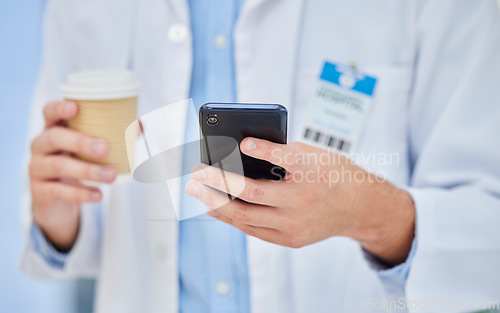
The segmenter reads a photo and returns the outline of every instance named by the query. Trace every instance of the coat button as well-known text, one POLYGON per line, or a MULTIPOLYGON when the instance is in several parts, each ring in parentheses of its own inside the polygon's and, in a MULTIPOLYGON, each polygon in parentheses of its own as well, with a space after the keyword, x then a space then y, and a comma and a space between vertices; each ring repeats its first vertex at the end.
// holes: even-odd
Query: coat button
POLYGON ((177 23, 171 26, 168 31, 168 39, 173 43, 177 44, 181 43, 186 40, 186 39, 188 35, 188 29, 183 24, 177 23))
POLYGON ((155 250, 155 254, 158 260, 164 260, 167 255, 167 249, 164 243, 159 243, 158 245, 157 243, 155 250))
POLYGON ((222 34, 218 34, 214 39, 213 43, 216 48, 220 50, 225 49, 227 45, 227 41, 228 41, 226 36, 222 34))
POLYGON ((230 284, 224 281, 221 281, 217 283, 216 288, 215 288, 217 293, 220 295, 226 295, 228 294, 230 290, 230 284))

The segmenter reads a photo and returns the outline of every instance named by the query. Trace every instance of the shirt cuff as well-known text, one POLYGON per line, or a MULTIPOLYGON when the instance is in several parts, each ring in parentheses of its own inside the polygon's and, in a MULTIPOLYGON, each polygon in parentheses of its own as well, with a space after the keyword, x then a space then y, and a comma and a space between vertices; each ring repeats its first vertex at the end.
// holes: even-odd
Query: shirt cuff
POLYGON ((53 245, 48 241, 43 233, 36 223, 32 222, 30 230, 30 235, 33 243, 33 247, 36 253, 41 256, 46 263, 52 268, 60 270, 64 269, 69 253, 64 253, 57 251, 53 245))
POLYGON ((381 260, 380 259, 364 249, 363 250, 364 255, 369 265, 372 269, 376 271, 379 277, 401 279, 406 280, 408 276, 411 266, 412 262, 414 258, 417 247, 417 238, 415 237, 412 243, 410 251, 407 258, 404 262, 400 264, 395 266, 391 266, 381 260))

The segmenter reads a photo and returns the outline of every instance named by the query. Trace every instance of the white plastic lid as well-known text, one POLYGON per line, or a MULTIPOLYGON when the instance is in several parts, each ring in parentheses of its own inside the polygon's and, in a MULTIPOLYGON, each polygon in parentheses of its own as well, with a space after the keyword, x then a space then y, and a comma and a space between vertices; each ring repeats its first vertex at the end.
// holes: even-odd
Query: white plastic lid
POLYGON ((131 71, 119 69, 92 69, 73 73, 67 76, 67 84, 62 86, 63 97, 67 99, 82 100, 104 100, 128 98, 138 96, 140 85, 131 71))

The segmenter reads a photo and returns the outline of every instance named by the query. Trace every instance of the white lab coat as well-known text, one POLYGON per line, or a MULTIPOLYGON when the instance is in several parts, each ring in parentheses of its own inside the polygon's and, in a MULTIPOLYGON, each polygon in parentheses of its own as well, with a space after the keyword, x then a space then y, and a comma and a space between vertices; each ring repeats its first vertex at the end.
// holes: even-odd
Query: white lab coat
MULTIPOLYGON (((415 201, 418 247, 407 282, 389 281, 370 268, 358 244, 347 238, 333 238, 299 249, 285 248, 248 237, 248 252, 251 287, 251 308, 253 313, 370 312, 370 303, 403 294, 412 302, 412 312, 417 305, 429 312, 441 311, 459 300, 469 304, 500 299, 500 144, 500 104, 497 97, 500 85, 500 14, 495 0, 386 1, 298 0, 246 0, 235 31, 235 60, 238 100, 244 102, 279 102, 289 108, 289 141, 296 140, 298 126, 325 60, 347 63, 355 61, 361 69, 379 77, 375 98, 359 148, 362 154, 397 153, 399 165, 360 159, 360 166, 386 176, 393 183, 409 190, 415 201), (442 305, 422 307, 436 300, 442 299, 442 305)), ((41 107, 50 100, 60 98, 59 87, 68 72, 95 67, 132 68, 142 83, 139 114, 188 97, 192 59, 188 8, 185 0, 109 0, 103 1, 49 0, 45 30, 45 50, 39 83, 34 100, 32 135, 42 129, 41 107), (173 26, 187 31, 168 32, 173 26)), ((96 312, 178 312, 177 226, 164 184, 143 184, 131 182, 106 188, 103 206, 84 205, 79 236, 63 271, 52 269, 34 251, 29 236, 21 264, 23 272, 40 277, 98 276, 96 312)), ((185 118, 180 111, 178 116, 170 119, 172 147, 183 140, 185 118)))

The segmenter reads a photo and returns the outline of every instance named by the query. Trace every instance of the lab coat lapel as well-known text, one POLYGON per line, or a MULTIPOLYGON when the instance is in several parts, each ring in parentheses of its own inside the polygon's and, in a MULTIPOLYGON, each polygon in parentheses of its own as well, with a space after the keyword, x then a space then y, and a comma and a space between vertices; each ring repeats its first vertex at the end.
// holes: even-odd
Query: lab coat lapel
MULTIPOLYGON (((158 184, 149 190, 150 196, 157 200, 161 198, 165 201, 152 201, 154 214, 148 224, 148 230, 150 246, 154 256, 151 261, 149 305, 152 313, 157 308, 163 308, 164 312, 177 312, 179 308, 178 267, 178 222, 172 206, 179 207, 180 200, 181 183, 180 179, 175 185, 158 184), (169 196, 165 197, 167 192, 169 196)), ((165 98, 169 101, 168 106, 172 101, 177 101, 189 98, 189 85, 191 74, 191 45, 186 49, 168 49, 169 54, 163 60, 172 72, 164 83, 165 88, 168 88, 168 94, 165 98)), ((168 111, 178 115, 171 117, 170 122, 166 125, 168 136, 169 146, 173 148, 183 145, 186 123, 186 111, 180 110, 178 112, 168 111)), ((189 28, 189 9, 186 0, 167 0, 172 12, 173 21, 177 21, 189 28)), ((182 169, 182 158, 180 158, 178 164, 172 167, 182 169)))
POLYGON ((189 19, 190 15, 189 10, 189 6, 187 0, 166 0, 170 7, 171 11, 172 11, 174 16, 179 20, 186 23, 186 25, 189 25, 189 19))
MULTIPOLYGON (((238 101, 243 102, 260 102, 281 103, 287 107, 289 114, 293 113, 292 100, 297 52, 302 16, 303 0, 248 0, 242 11, 235 30, 235 58, 238 101)), ((247 243, 251 296, 251 307, 253 313, 270 312, 292 312, 292 307, 287 307, 287 302, 290 306, 290 275, 288 275, 288 248, 277 246, 253 237, 247 236, 247 243)))
POLYGON ((234 39, 235 53, 235 69, 236 73, 238 101, 245 102, 278 102, 289 108, 291 103, 298 43, 302 17, 303 0, 249 0, 243 8, 236 26, 234 39))
MULTIPOLYGON (((145 90, 152 86, 161 87, 150 92, 141 94, 141 110, 139 114, 143 116, 161 107, 166 106, 189 97, 189 88, 191 72, 191 45, 188 38, 184 43, 172 43, 168 37, 168 31, 173 25, 178 24, 184 25, 189 29, 189 12, 186 0, 165 0, 163 4, 139 3, 138 18, 136 33, 133 60, 134 69, 142 82, 145 90), (158 54, 145 53, 144 49, 151 49, 152 45, 161 50, 158 54), (163 42, 157 43, 155 38, 165 38, 163 42), (155 70, 150 67, 153 63, 159 70, 155 70), (169 69, 164 71, 160 69, 169 69)), ((137 189, 141 190, 140 195, 135 207, 140 208, 144 215, 142 220, 146 234, 144 245, 148 248, 144 258, 145 266, 131 270, 140 272, 140 276, 147 281, 145 285, 144 308, 143 312, 161 312, 178 312, 178 224, 172 204, 179 205, 180 183, 169 190, 166 184, 147 184, 137 183, 137 189)), ((167 142, 159 145, 174 148, 183 145, 186 122, 186 112, 182 110, 169 110, 168 122, 161 126, 161 134, 155 134, 167 142)), ((169 168, 181 168, 181 158, 177 164, 172 164, 169 168)), ((153 135, 146 132, 145 136, 153 135)))

